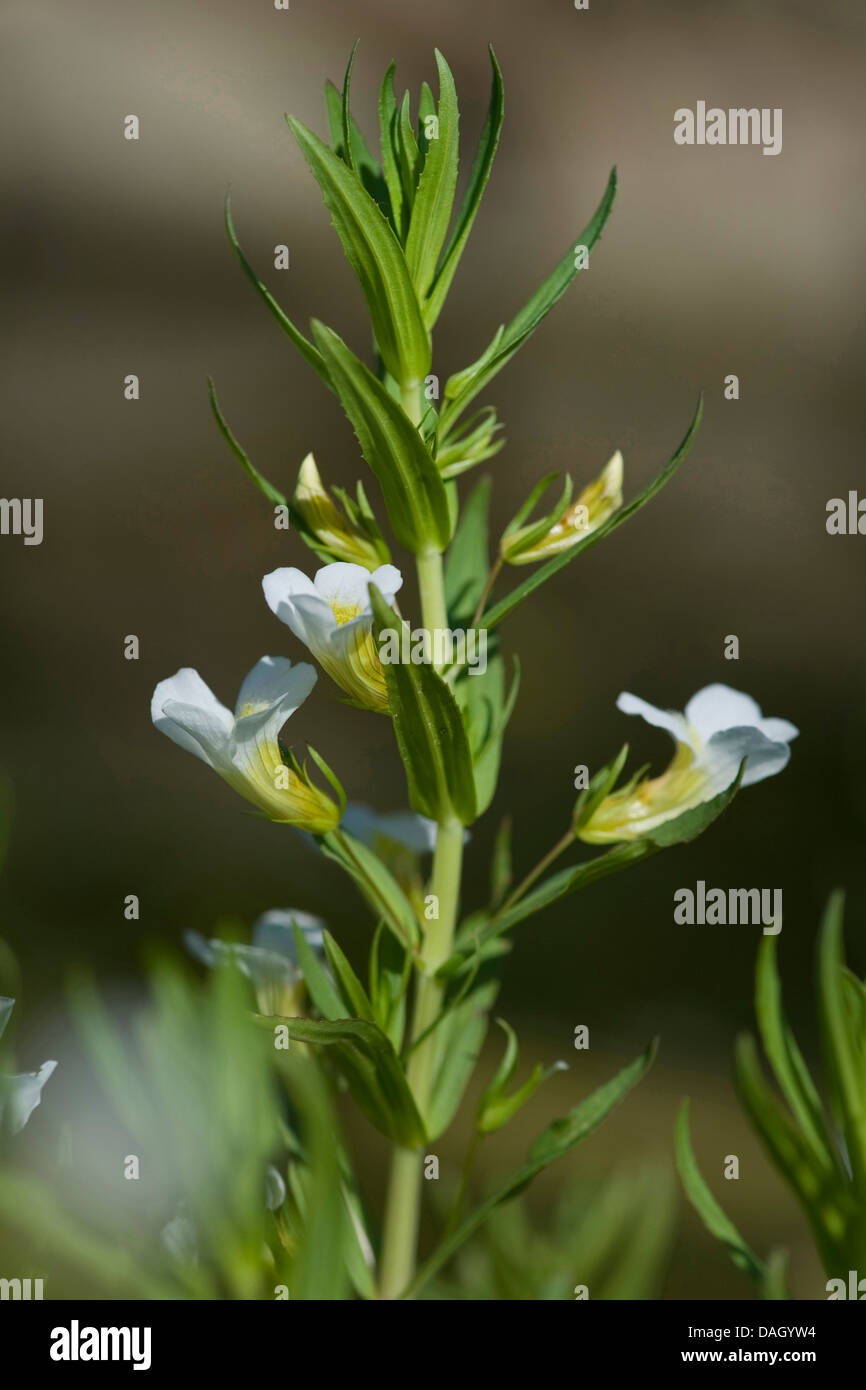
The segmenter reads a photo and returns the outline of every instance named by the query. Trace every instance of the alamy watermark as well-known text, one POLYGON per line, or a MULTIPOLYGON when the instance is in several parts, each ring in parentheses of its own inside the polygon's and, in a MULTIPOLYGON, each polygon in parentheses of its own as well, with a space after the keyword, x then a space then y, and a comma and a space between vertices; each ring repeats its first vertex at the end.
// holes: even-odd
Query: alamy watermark
POLYGON ((405 624, 401 630, 391 628, 383 629, 379 635, 379 656, 383 664, 432 664, 437 667, 466 666, 470 675, 483 675, 487 668, 487 629, 411 629, 405 624))
POLYGON ((674 891, 674 921, 679 924, 698 925, 761 925, 764 935, 777 935, 782 929, 782 889, 707 888, 705 881, 699 880, 695 889, 681 888, 674 891))
POLYGON ((678 108, 674 113, 674 142, 679 145, 763 145, 762 155, 775 156, 782 151, 782 108, 708 108, 705 101, 699 100, 694 111, 690 108, 678 108))
POLYGON ((24 545, 38 545, 42 543, 43 535, 43 499, 17 498, 1 498, 0 503, 0 535, 24 536, 24 545))

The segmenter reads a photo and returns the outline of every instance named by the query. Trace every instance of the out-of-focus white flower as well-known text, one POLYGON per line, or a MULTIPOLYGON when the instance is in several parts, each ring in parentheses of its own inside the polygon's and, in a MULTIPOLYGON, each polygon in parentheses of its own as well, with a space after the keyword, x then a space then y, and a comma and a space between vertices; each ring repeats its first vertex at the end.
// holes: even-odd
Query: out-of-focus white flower
POLYGON ((636 839, 659 825, 711 799, 731 785, 744 758, 746 762, 741 786, 752 785, 783 770, 790 758, 789 742, 799 734, 797 728, 784 718, 764 717, 758 704, 746 694, 717 683, 701 689, 688 703, 684 713, 661 710, 628 692, 619 695, 616 706, 627 714, 638 714, 651 724, 667 730, 677 743, 676 753, 666 772, 653 779, 646 778, 606 797, 589 819, 577 832, 579 838, 592 844, 636 839))
MULTIPOLYGON (((54 1059, 43 1063, 37 1072, 12 1075, 0 1075, 0 1129, 4 1129, 13 1134, 18 1133, 26 1124, 35 1108, 41 1103, 41 1091, 58 1064, 54 1059)), ((0 1036, 1 1038, 14 1008, 15 999, 0 995, 0 1036)))
POLYGON ((314 915, 294 909, 275 909, 260 915, 253 928, 251 944, 229 942, 214 938, 206 938, 195 930, 184 933, 185 944, 192 955, 209 968, 231 961, 252 983, 260 1013, 270 1016, 297 1017, 303 1013, 304 995, 303 976, 292 929, 295 922, 311 949, 323 955, 323 921, 314 915))
POLYGON ((269 1210, 276 1212, 286 1199, 286 1184, 278 1169, 272 1163, 266 1168, 265 1181, 265 1202, 269 1210))
POLYGON ((221 704, 194 668, 184 668, 157 685, 152 700, 151 712, 154 725, 173 741, 205 762, 238 792, 274 820, 298 826, 315 834, 333 829, 339 820, 339 807, 313 784, 293 759, 291 767, 285 764, 278 740, 283 725, 309 695, 318 677, 313 667, 304 663, 296 665, 281 657, 263 657, 248 674, 241 687, 234 714, 221 704))
POLYGON ((416 854, 431 852, 436 846, 437 824, 432 820, 412 812, 379 813, 364 803, 349 803, 343 815, 342 827, 355 838, 367 845, 384 860, 396 850, 408 850, 416 854))
POLYGON ((360 707, 383 712, 389 710, 385 678, 372 632, 372 613, 369 597, 369 584, 374 582, 389 605, 403 584, 401 572, 391 565, 382 565, 372 573, 360 565, 338 562, 319 569, 312 580, 297 568, 281 568, 266 575, 262 582, 267 605, 306 646, 329 676, 348 694, 352 702, 360 707))

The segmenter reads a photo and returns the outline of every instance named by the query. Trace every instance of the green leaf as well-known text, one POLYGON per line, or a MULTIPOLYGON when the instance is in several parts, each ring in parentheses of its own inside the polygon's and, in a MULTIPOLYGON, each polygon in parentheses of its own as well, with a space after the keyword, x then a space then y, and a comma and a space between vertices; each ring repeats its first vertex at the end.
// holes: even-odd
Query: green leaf
MULTIPOLYGON (((444 407, 441 418, 441 434, 446 434, 471 401, 507 363, 534 331, 562 296, 578 272, 573 244, 536 293, 501 333, 494 350, 492 344, 475 365, 475 369, 467 381, 466 373, 460 374, 458 386, 453 377, 446 383, 444 407)), ((611 210, 616 192, 616 169, 611 174, 604 195, 593 217, 574 245, 584 245, 590 251, 599 239, 611 210)))
POLYGON ((791 1296, 787 1280, 788 1252, 780 1247, 770 1252, 765 1265, 762 1292, 764 1300, 775 1301, 790 1300, 791 1296))
POLYGON ((494 627, 527 597, 579 554, 605 537, 635 514, 660 491, 673 476, 688 453, 700 424, 703 405, 701 397, 687 433, 669 461, 656 477, 626 505, 618 510, 599 527, 589 533, 569 549, 563 551, 531 574, 527 579, 484 615, 483 622, 489 629, 494 627))
POLYGON ((463 506, 457 528, 448 550, 445 565, 445 598, 450 621, 457 627, 466 628, 471 622, 481 598, 489 571, 488 548, 488 517, 491 483, 488 477, 478 482, 463 506))
POLYGON ((406 91, 395 119, 395 138, 406 206, 410 220, 419 177, 423 161, 412 126, 410 110, 410 99, 408 91, 406 91))
POLYGON ((296 922, 292 922, 292 928, 298 960, 306 987, 312 1001, 324 1018, 332 1021, 345 1017, 345 1006, 320 962, 316 953, 311 947, 296 922))
MULTIPOLYGON (((390 202, 386 182, 377 161, 371 152, 362 133, 354 119, 348 111, 349 141, 349 156, 347 157, 344 139, 343 118, 344 97, 332 82, 327 82, 325 88, 327 111, 332 145, 336 154, 354 171, 364 187, 378 205, 385 216, 390 218, 390 202)), ((353 47, 351 63, 355 51, 353 47)))
POLYGON ((515 705, 520 683, 520 667, 516 656, 511 687, 506 697, 504 662, 500 653, 495 650, 488 653, 486 670, 482 674, 469 670, 455 683, 454 692, 466 728, 472 754, 478 816, 487 809, 495 793, 498 780, 503 736, 515 705))
POLYGON ((806 1213, 825 1264, 832 1266, 837 1258, 836 1239, 845 1228, 844 1195, 837 1181, 816 1158, 812 1150, 781 1108, 762 1075, 755 1041, 749 1033, 738 1036, 735 1048, 735 1077, 741 1101, 775 1165, 797 1195, 806 1213))
POLYGON ((240 245, 233 222, 230 196, 227 194, 225 205, 225 225, 231 243, 244 272, 282 329, 308 363, 317 373, 329 389, 333 389, 320 355, 315 347, 295 326, 250 265, 240 245))
POLYGON ((405 246, 406 260, 410 276, 422 305, 433 283, 438 259, 447 234, 456 189, 458 158, 458 110, 457 97, 451 70, 438 48, 435 55, 439 75, 438 138, 429 143, 413 204, 405 246))
POLYGON ((207 378, 209 398, 212 411, 223 436, 248 475, 269 501, 274 504, 286 506, 293 511, 285 496, 266 479, 254 466, 232 432, 222 413, 217 400, 214 384, 211 378, 207 378))
POLYGON ((625 743, 615 759, 593 775, 587 788, 581 791, 576 803, 572 821, 575 834, 588 822, 601 803, 613 789, 622 771, 628 756, 629 745, 625 743))
POLYGON ((499 1018, 495 1021, 506 1033, 506 1046, 502 1061, 478 1104, 476 1114, 476 1126, 480 1134, 491 1134, 504 1127, 532 1096, 541 1083, 550 1076, 566 1067, 566 1063, 558 1062, 546 1068, 539 1063, 521 1087, 509 1096, 505 1092, 513 1077, 518 1058, 518 1042, 515 1032, 504 1019, 499 1018))
POLYGON ((740 788, 746 760, 744 759, 733 782, 716 796, 646 832, 643 837, 658 848, 663 848, 692 841, 700 835, 717 819, 730 803, 740 788))
POLYGON ((353 1016, 371 1022, 375 1022, 372 1006, 364 988, 344 953, 328 930, 323 932, 325 954, 346 1006, 353 1016))
POLYGON ((404 947, 415 943, 420 935, 417 920, 408 900, 394 877, 374 852, 341 828, 321 837, 319 843, 325 855, 341 865, 355 882, 377 916, 382 918, 404 947))
POLYGON ((413 963, 412 953, 403 949, 392 933, 386 931, 384 922, 380 922, 375 932, 370 952, 369 969, 370 984, 369 992, 374 1011, 374 1020, 390 1040, 397 1051, 402 1047, 406 1010, 406 996, 413 963))
POLYGON ((766 936, 762 939, 757 958, 755 1008, 764 1050, 782 1092, 807 1142, 812 1149, 818 1162, 832 1172, 836 1166, 818 1094, 783 1015, 780 984, 776 964, 776 936, 766 936))
MULTIPOLYGON (((424 663, 382 661, 398 748, 407 773, 410 804, 415 811, 440 823, 454 815, 465 825, 471 824, 476 815, 475 787, 471 756, 460 711, 450 688, 431 666, 424 663)), ((374 635, 379 642, 385 630, 402 634, 403 622, 386 603, 375 585, 371 583, 369 589, 373 613, 374 635)))
MULTIPOLYGON (((391 1044, 379 1028, 367 1020, 317 1020, 282 1018, 279 1023, 285 1027, 290 1038, 328 1050, 328 1055, 348 1084, 351 1094, 372 1124, 393 1141, 407 1148, 412 1148, 425 1142, 425 1131, 399 1060, 391 1044)), ((272 1029, 275 1019, 260 1020, 272 1029)))
POLYGON ((343 151, 343 159, 352 170, 356 169, 351 137, 350 92, 351 73, 359 41, 357 39, 351 51, 346 70, 342 95, 341 108, 341 124, 343 151))
POLYGON ((342 160, 312 132, 292 118, 286 118, 319 185, 344 250, 366 298, 379 352, 388 370, 405 390, 420 383, 429 371, 431 356, 430 342, 402 249, 392 228, 373 199, 342 160))
POLYGON ((645 1053, 571 1110, 568 1115, 555 1121, 543 1131, 530 1150, 526 1162, 491 1196, 474 1211, 449 1238, 442 1242, 420 1269, 403 1297, 414 1298, 421 1289, 500 1205, 519 1192, 543 1169, 572 1150, 600 1125, 607 1116, 643 1076, 653 1061, 657 1045, 654 1041, 645 1053))
POLYGON ((313 321, 313 332, 346 413, 352 425, 364 457, 380 484, 393 530, 401 544, 414 553, 431 545, 442 551, 450 539, 450 519, 445 489, 430 453, 399 404, 336 334, 318 321, 313 321))
POLYGON ((346 1297, 348 1250, 353 1237, 340 1178, 339 1149, 334 1140, 336 1118, 324 1079, 311 1063, 283 1055, 280 1063, 287 1074, 291 1096, 301 1115, 306 1159, 305 1210, 304 1230, 292 1278, 291 1299, 303 1301, 341 1301, 346 1297))
POLYGON ((455 940, 455 947, 464 953, 481 946, 563 897, 647 857, 654 852, 654 846, 644 841, 637 841, 620 844, 588 861, 562 870, 552 875, 505 912, 496 913, 486 925, 469 933, 461 929, 455 940))
POLYGON ((489 1026, 489 1014, 500 985, 494 980, 482 984, 452 1008, 436 1029, 437 1049, 435 1063, 436 1069, 427 1116, 428 1138, 437 1139, 451 1124, 475 1069, 489 1026))
POLYGON ((490 879, 490 907, 493 912, 505 898, 512 881, 511 846, 512 820, 509 815, 501 820, 497 833, 491 860, 490 879))
POLYGON ((391 222, 398 239, 402 242, 405 238, 405 232, 408 216, 404 195, 395 136, 397 109, 393 83, 396 64, 392 62, 384 78, 379 99, 379 114, 383 172, 388 191, 391 211, 391 222))
POLYGON ((759 1284, 763 1284, 765 1271, 763 1263, 748 1246, 716 1200, 703 1178, 695 1158, 689 1135, 689 1100, 684 1100, 678 1114, 676 1129, 676 1156, 677 1166, 687 1198, 698 1214, 708 1231, 725 1246, 735 1266, 745 1272, 759 1284))
POLYGON ((435 323, 441 311, 455 272, 472 227, 492 166, 497 147, 504 114, 504 93, 501 73, 492 46, 489 50, 492 68, 492 86, 488 112, 469 182, 451 235, 442 255, 441 264, 430 292, 426 308, 426 321, 430 327, 435 323))
POLYGON ((819 932, 818 977, 821 1025, 827 1075, 840 1112, 855 1180, 866 1189, 866 1080, 859 1065, 859 1038, 844 989, 845 966, 843 950, 843 921, 844 895, 838 889, 830 897, 819 932))

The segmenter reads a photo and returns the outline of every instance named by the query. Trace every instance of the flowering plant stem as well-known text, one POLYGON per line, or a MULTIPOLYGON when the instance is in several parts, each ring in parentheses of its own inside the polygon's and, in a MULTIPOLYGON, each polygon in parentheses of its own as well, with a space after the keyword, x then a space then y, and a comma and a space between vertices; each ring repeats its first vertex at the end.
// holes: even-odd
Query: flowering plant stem
MULTIPOLYGON (((430 921, 425 931, 423 947, 424 969, 417 982, 412 1029, 412 1040, 422 1037, 439 1016, 444 987, 435 977, 437 969, 449 958, 455 928, 461 875, 464 826, 456 818, 439 823, 431 883, 432 893, 437 900, 439 917, 430 921)), ((395 1147, 386 1204, 381 1271, 380 1295, 385 1299, 396 1299, 411 1280, 414 1269, 419 1219, 422 1151, 395 1147)), ((407 1071, 407 1080, 420 1113, 424 1114, 430 1100, 437 1037, 431 1032, 410 1055, 407 1071)))

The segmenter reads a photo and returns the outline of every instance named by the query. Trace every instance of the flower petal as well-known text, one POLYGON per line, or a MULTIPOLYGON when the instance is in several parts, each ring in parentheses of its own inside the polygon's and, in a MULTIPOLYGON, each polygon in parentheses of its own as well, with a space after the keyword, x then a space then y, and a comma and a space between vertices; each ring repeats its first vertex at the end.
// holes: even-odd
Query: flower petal
POLYGON ((262 585, 266 601, 274 614, 289 627, 295 636, 313 650, 319 633, 326 633, 336 624, 328 604, 318 593, 312 580, 298 568, 284 567, 264 575, 262 585))
POLYGON ((689 701, 685 710, 685 716, 704 741, 709 740, 714 734, 723 730, 757 725, 761 718, 761 708, 751 696, 720 683, 713 683, 698 691, 689 701))
POLYGON ((756 726, 766 737, 775 742, 789 742, 798 736, 799 732, 798 728, 789 721, 782 718, 768 717, 760 720, 756 726))
POLYGON ((152 696, 151 715, 154 726, 179 746, 192 753, 213 767, 223 761, 233 722, 231 712, 223 706, 194 668, 181 668, 175 675, 158 683, 152 696))
POLYGON ((42 1089, 54 1071, 58 1063, 52 1059, 43 1063, 38 1072, 4 1077, 0 1079, 0 1118, 11 1134, 18 1133, 26 1124, 35 1108, 40 1104, 42 1089))
POLYGON ((722 730, 711 737, 700 758, 700 764, 709 772, 714 790, 709 795, 714 795, 730 784, 742 759, 747 759, 742 782, 743 787, 752 785, 783 770, 791 758, 788 744, 770 740, 756 727, 741 727, 722 730))
POLYGON ((323 948, 324 921, 315 915, 295 909, 272 909, 259 916, 254 925, 252 935, 254 944, 286 958, 293 966, 298 967, 297 952, 292 928, 295 923, 312 949, 320 952, 323 948))
POLYGON ((288 708, 282 722, 304 702, 316 684, 317 674, 314 667, 306 663, 293 664, 288 658, 265 656, 255 665, 244 679, 238 697, 235 714, 235 725, 239 719, 252 717, 267 711, 288 708))
POLYGON ((392 842, 416 853, 427 853, 435 848, 437 829, 435 822, 412 812, 377 813, 368 805, 361 803, 352 803, 346 809, 342 823, 347 832, 363 843, 373 848, 380 839, 392 842))
POLYGON ((628 692, 622 692, 616 700, 617 708, 628 715, 639 715, 651 725, 667 730, 677 742, 684 743, 691 747, 695 747, 694 733, 689 729, 686 718, 678 712, 658 709, 642 699, 628 692))

